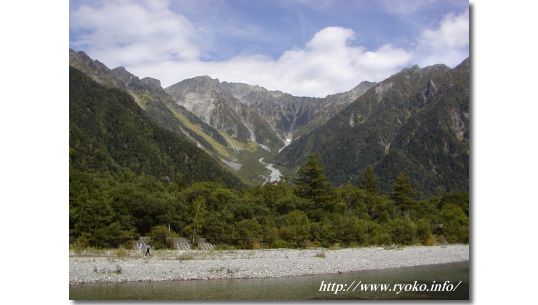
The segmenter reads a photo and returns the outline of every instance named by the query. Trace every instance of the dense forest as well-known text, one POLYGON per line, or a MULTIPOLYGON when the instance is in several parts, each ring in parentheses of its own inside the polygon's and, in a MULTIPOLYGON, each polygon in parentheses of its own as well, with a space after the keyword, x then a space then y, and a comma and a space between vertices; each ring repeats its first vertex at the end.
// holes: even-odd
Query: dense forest
POLYGON ((109 174, 83 172, 72 168, 70 175, 70 240, 73 246, 102 248, 128 246, 141 235, 152 237, 154 248, 172 247, 171 239, 178 236, 190 238, 202 237, 222 248, 301 247, 321 246, 325 247, 400 244, 424 244, 468 242, 469 208, 468 193, 455 193, 424 200, 416 200, 414 190, 404 172, 395 181, 392 192, 384 194, 378 192, 378 180, 370 167, 362 174, 357 185, 346 185, 334 188, 324 175, 318 155, 311 155, 307 163, 300 168, 297 179, 266 184, 246 190, 233 189, 214 182, 198 182, 188 185, 163 181, 151 176, 141 175, 132 175, 113 176, 109 174))

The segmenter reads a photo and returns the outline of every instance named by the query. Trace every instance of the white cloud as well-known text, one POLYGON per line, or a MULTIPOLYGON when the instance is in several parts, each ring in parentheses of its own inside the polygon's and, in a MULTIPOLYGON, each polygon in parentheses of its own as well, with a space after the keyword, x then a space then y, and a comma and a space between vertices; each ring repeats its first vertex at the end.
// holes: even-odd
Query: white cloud
POLYGON ((98 6, 94 7, 83 5, 70 13, 70 25, 71 29, 81 33, 73 46, 84 49, 104 62, 127 66, 150 62, 157 62, 170 59, 181 60, 197 58, 200 54, 199 50, 196 45, 196 32, 191 24, 183 15, 175 13, 169 9, 167 1, 153 0, 134 1, 124 0, 100 2, 98 6))
POLYGON ((458 15, 454 14, 449 14, 444 17, 437 28, 423 31, 419 41, 419 45, 416 50, 418 62, 422 65, 428 65, 438 63, 444 63, 450 66, 457 65, 468 56, 469 50, 469 11, 468 9, 458 15))
POLYGON ((277 59, 273 59, 262 56, 240 56, 224 61, 202 61, 198 60, 176 61, 168 61, 155 65, 136 65, 129 68, 136 74, 159 77, 164 85, 170 85, 180 80, 198 75, 206 75, 228 81, 258 84, 272 90, 279 90, 296 95, 313 96, 322 96, 351 89, 361 81, 366 80, 378 81, 395 72, 410 62, 412 55, 405 50, 386 45, 376 50, 370 51, 362 47, 348 45, 354 34, 353 30, 337 27, 328 27, 315 34, 313 38, 301 49, 288 50, 277 59))
POLYGON ((469 42, 469 11, 467 10, 459 15, 450 14, 445 16, 442 20, 438 29, 433 30, 429 29, 423 32, 422 37, 423 41, 428 44, 437 49, 450 48, 458 48, 467 46, 469 42))
POLYGON ((123 65, 133 73, 142 77, 149 76, 160 79, 164 87, 185 79, 200 75, 207 75, 227 81, 257 84, 272 90, 279 90, 296 95, 315 96, 319 97, 348 90, 365 80, 380 81, 403 68, 415 63, 424 64, 438 63, 457 64, 467 56, 465 51, 468 46, 468 12, 461 15, 448 15, 441 22, 438 28, 425 30, 419 39, 417 49, 407 50, 387 44, 373 50, 352 44, 357 34, 353 30, 335 26, 321 29, 303 47, 290 49, 277 58, 271 58, 259 55, 249 56, 242 55, 222 61, 204 61, 200 59, 200 48, 205 42, 200 40, 208 37, 199 32, 184 16, 170 10, 166 1, 132 0, 103 1, 96 7, 82 6, 71 13, 71 30, 86 33, 71 44, 82 49, 111 67, 123 65))

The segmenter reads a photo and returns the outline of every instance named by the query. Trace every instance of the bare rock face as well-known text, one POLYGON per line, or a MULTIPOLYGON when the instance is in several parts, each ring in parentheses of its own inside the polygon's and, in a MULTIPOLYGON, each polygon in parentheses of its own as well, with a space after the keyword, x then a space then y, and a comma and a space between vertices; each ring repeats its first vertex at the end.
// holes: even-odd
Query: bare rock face
POLYGON ((149 77, 146 77, 141 80, 141 81, 153 91, 156 91, 163 90, 160 80, 149 77))
POLYGON ((201 76, 182 81, 165 89, 175 100, 179 104, 195 114, 206 123, 220 130, 224 130, 231 136, 238 137, 239 140, 244 140, 243 127, 254 137, 256 141, 272 148, 282 148, 286 139, 295 139, 321 125, 369 89, 374 83, 364 82, 347 92, 328 96, 324 98, 298 97, 279 91, 271 91, 257 85, 252 85, 241 83, 221 82, 217 79, 213 79, 207 76, 201 76))

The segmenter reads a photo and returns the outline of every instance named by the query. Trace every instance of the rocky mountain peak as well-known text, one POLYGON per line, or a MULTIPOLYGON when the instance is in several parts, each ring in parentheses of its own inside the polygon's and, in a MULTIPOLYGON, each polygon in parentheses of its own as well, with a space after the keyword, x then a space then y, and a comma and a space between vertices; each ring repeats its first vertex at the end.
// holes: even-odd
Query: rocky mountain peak
POLYGON ((139 80, 138 77, 132 74, 128 71, 127 71, 125 67, 121 66, 115 68, 111 70, 112 75, 127 85, 134 79, 139 80))
POLYGON ((356 99, 356 98, 364 93, 376 84, 375 82, 364 81, 349 91, 350 95, 356 99))
POLYGON ((449 71, 450 69, 449 67, 443 64, 436 64, 434 65, 428 66, 421 69, 420 70, 421 72, 426 73, 441 73, 449 71))
POLYGON ((195 93, 200 95, 207 96, 212 95, 216 93, 220 93, 222 90, 220 87, 220 82, 218 79, 214 79, 206 75, 204 76, 197 76, 192 78, 186 79, 166 88, 165 91, 171 95, 177 98, 183 96, 188 93, 195 93))
POLYGON ((81 51, 76 51, 72 49, 69 49, 70 64, 81 66, 88 66, 99 71, 106 72, 110 71, 110 69, 105 65, 99 61, 98 60, 94 60, 88 56, 85 52, 81 51))
POLYGON ((163 90, 161 84, 160 80, 154 78, 148 77, 144 77, 146 78, 141 79, 142 83, 143 83, 151 89, 152 91, 163 90))
POLYGON ((217 78, 211 78, 211 77, 207 75, 202 75, 204 76, 198 76, 191 78, 192 81, 200 84, 204 84, 205 83, 213 85, 219 85, 220 83, 219 79, 217 78))

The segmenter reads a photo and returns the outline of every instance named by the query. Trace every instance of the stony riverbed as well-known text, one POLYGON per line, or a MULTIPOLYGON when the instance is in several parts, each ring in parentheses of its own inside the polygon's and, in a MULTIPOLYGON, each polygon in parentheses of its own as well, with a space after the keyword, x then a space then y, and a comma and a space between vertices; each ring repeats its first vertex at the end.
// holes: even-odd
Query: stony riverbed
POLYGON ((70 254, 70 283, 147 281, 182 280, 196 280, 226 278, 254 278, 292 276, 347 272, 439 264, 464 261, 469 261, 469 245, 448 245, 446 246, 418 246, 399 248, 368 247, 335 250, 319 249, 283 249, 208 251, 169 251, 149 257, 139 256, 133 253, 121 258, 112 254, 96 256, 70 254))

